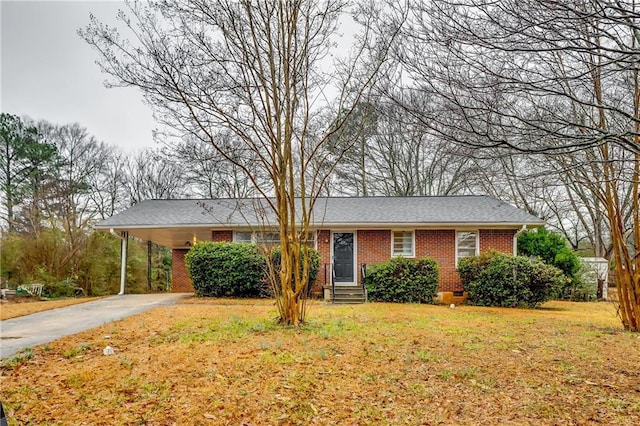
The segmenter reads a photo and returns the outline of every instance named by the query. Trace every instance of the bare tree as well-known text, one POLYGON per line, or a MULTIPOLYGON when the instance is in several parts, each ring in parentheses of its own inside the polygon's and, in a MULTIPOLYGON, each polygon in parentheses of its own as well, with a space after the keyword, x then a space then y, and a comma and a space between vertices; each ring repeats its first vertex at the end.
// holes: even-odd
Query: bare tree
POLYGON ((56 147, 57 155, 57 163, 50 171, 47 179, 38 185, 38 196, 33 200, 31 216, 32 228, 38 231, 32 235, 36 240, 43 229, 56 230, 60 233, 64 248, 55 256, 56 274, 60 275, 64 270, 73 277, 80 273, 82 258, 81 254, 86 250, 90 240, 91 225, 99 215, 98 208, 94 202, 96 193, 101 189, 93 186, 94 182, 101 180, 111 157, 113 148, 97 141, 85 128, 78 124, 57 125, 41 120, 37 124, 38 131, 49 144, 56 147))
POLYGON ((403 196, 448 195, 464 193, 469 188, 468 181, 473 172, 474 163, 468 161, 469 148, 435 138, 427 132, 410 117, 407 119, 400 108, 381 99, 374 99, 365 105, 360 105, 343 130, 337 134, 332 142, 338 147, 342 146, 346 143, 352 146, 346 152, 343 161, 337 165, 331 185, 337 188, 334 192, 358 196, 403 196))
MULTIPOLYGON (((193 193, 206 198, 245 198, 254 196, 256 192, 252 182, 237 165, 229 161, 217 152, 210 144, 204 143, 200 140, 192 140, 184 142, 180 142, 174 145, 167 145, 165 155, 170 157, 178 163, 190 188, 193 193)), ((254 181, 259 182, 260 187, 265 188, 268 184, 268 180, 260 176, 260 167, 253 174, 254 181)), ((245 162, 245 166, 249 167, 249 162, 245 162)), ((256 160, 254 156, 252 163, 256 160)))
POLYGON ((391 105, 385 105, 380 113, 377 132, 372 138, 370 156, 371 170, 371 187, 376 189, 377 193, 390 196, 433 195, 453 195, 467 192, 469 178, 474 174, 474 164, 468 161, 469 149, 432 136, 410 118, 404 118, 401 109, 391 105))
POLYGON ((404 84, 392 96, 429 131, 453 142, 481 148, 494 147, 522 153, 545 153, 559 159, 580 151, 581 164, 570 166, 591 168, 591 179, 581 181, 597 199, 607 218, 622 322, 627 330, 640 331, 640 80, 638 74, 638 56, 640 13, 633 1, 579 0, 507 0, 503 1, 464 0, 460 1, 415 1, 396 53, 402 65, 404 84), (419 96, 433 99, 429 106, 411 101, 419 96))
POLYGON ((59 157, 59 163, 55 170, 54 178, 49 188, 46 209, 50 218, 58 223, 65 231, 71 240, 76 231, 83 231, 89 229, 89 222, 95 218, 95 209, 90 196, 94 189, 91 185, 91 181, 101 172, 110 155, 110 148, 103 143, 99 143, 85 128, 76 123, 68 125, 54 125, 45 121, 40 121, 37 125, 39 131, 48 142, 56 146, 59 157))
POLYGON ((98 172, 90 177, 89 185, 91 186, 92 190, 88 195, 91 200, 96 213, 99 218, 103 220, 111 216, 129 206, 126 187, 127 181, 126 168, 127 160, 123 153, 112 146, 104 162, 99 165, 98 172))
POLYGON ((184 170, 178 162, 169 157, 165 156, 160 152, 151 148, 147 148, 139 152, 126 163, 126 186, 130 205, 149 199, 167 199, 184 198, 189 196, 184 175, 184 170))
MULTIPOLYGON (((276 217, 282 252, 279 270, 270 273, 282 324, 301 324, 307 311, 304 299, 308 283, 309 263, 301 251, 306 241, 315 201, 327 177, 321 164, 335 164, 342 154, 324 150, 328 137, 341 127, 372 82, 384 57, 386 45, 394 38, 385 32, 385 38, 373 39, 369 30, 374 20, 363 13, 361 46, 374 45, 378 54, 366 65, 365 49, 355 50, 352 61, 340 71, 345 78, 331 106, 342 114, 328 126, 318 120, 320 110, 330 105, 319 101, 327 96, 332 85, 330 73, 320 67, 327 65, 339 19, 348 8, 341 0, 277 1, 271 2, 186 0, 154 2, 147 8, 133 3, 120 17, 130 34, 129 41, 121 38, 117 32, 93 19, 91 25, 80 34, 98 50, 101 69, 115 78, 113 84, 131 85, 140 88, 163 122, 190 137, 207 142, 224 158, 244 172, 276 217), (266 187, 254 177, 256 164, 270 181, 266 187), (248 167, 244 160, 256 158, 248 167)), ((387 22, 385 31, 394 30, 393 22, 387 22)))
MULTIPOLYGON (((583 174, 587 169, 583 167, 568 167, 569 162, 574 161, 577 165, 583 162, 576 158, 577 153, 558 156, 523 154, 507 154, 490 150, 484 154, 485 158, 468 158, 477 165, 474 178, 469 184, 472 191, 479 191, 509 202, 545 220, 551 229, 565 236, 574 250, 583 249, 593 250, 596 256, 609 258, 612 248, 608 240, 606 213, 597 199, 584 184, 584 180, 575 176, 576 172, 583 174)), ((589 177, 593 180, 598 180, 593 176, 589 177)))

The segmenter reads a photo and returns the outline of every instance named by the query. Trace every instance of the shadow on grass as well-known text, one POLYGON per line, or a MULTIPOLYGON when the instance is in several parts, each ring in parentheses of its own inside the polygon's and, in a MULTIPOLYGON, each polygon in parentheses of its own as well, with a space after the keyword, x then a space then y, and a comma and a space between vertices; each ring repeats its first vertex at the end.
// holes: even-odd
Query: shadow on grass
POLYGON ((541 311, 558 312, 568 312, 572 310, 570 309, 561 307, 549 306, 541 306, 541 307, 530 309, 533 310, 541 311))
MULTIPOLYGON (((203 297, 195 296, 195 295, 179 301, 176 303, 180 305, 187 304, 193 304, 197 305, 201 304, 206 305, 233 306, 269 306, 275 304, 275 299, 269 298, 225 298, 203 297)), ((311 303, 311 300, 307 301, 311 303)))

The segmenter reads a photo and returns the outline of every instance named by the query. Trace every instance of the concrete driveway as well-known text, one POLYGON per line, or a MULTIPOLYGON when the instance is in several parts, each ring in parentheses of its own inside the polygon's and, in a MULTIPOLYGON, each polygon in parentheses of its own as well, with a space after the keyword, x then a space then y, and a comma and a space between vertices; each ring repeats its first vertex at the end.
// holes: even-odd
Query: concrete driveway
POLYGON ((65 336, 70 335, 161 306, 174 305, 178 300, 189 297, 191 293, 166 293, 164 294, 149 294, 113 296, 94 301, 51 310, 11 319, 0 321, 0 358, 9 357, 24 348, 47 343, 65 336))

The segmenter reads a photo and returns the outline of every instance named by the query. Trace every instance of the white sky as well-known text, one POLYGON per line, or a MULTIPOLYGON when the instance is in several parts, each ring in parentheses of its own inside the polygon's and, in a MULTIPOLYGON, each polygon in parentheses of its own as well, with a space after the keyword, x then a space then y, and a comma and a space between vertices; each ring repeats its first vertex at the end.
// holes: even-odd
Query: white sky
MULTIPOLYGON (((79 123, 100 141, 121 147, 125 152, 130 153, 154 145, 152 132, 157 126, 153 119, 151 110, 143 102, 141 93, 136 88, 104 88, 104 82, 109 76, 101 73, 96 61, 98 54, 77 34, 77 30, 88 26, 90 12, 105 24, 117 25, 116 15, 119 9, 127 9, 123 1, 74 0, 62 1, 0 0, 0 111, 37 120, 43 119, 55 124, 79 123)), ((350 24, 341 26, 339 51, 346 52, 351 44, 355 28, 352 20, 347 20, 350 24)))
POLYGON ((152 130, 156 127, 150 109, 143 103, 141 93, 133 88, 105 88, 103 83, 107 76, 101 73, 95 62, 97 55, 87 43, 77 35, 77 30, 88 25, 91 12, 102 22, 114 24, 118 9, 125 7, 121 1, 14 1, 0 0, 0 108, 2 112, 44 120, 58 124, 79 123, 100 141, 117 146, 130 153, 147 146, 153 146, 152 130))

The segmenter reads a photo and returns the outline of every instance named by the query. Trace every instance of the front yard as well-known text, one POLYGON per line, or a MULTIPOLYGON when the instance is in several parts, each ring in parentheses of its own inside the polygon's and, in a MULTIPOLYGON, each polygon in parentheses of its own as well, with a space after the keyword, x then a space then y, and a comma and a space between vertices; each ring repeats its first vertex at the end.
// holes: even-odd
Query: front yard
POLYGON ((309 324, 299 329, 274 326, 275 310, 270 301, 193 300, 183 304, 158 309, 32 349, 32 353, 4 360, 0 380, 0 396, 12 424, 178 424, 219 424, 242 425, 283 424, 607 424, 640 425, 640 336, 623 331, 612 304, 552 302, 537 310, 382 304, 373 303, 349 307, 327 306, 317 302, 310 309, 309 324), (102 351, 109 344, 116 354, 106 357, 102 351))

